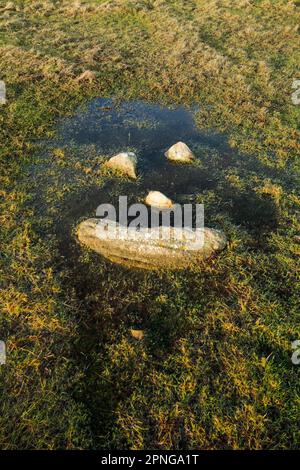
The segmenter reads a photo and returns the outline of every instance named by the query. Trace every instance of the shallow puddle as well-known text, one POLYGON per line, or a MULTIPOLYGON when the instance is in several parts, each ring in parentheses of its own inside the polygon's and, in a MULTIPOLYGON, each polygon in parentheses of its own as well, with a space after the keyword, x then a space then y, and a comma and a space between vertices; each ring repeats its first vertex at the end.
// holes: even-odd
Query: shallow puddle
MULTIPOLYGON (((90 211, 95 211, 98 204, 112 201, 116 195, 114 189, 115 185, 123 190, 122 195, 129 195, 135 203, 138 196, 142 197, 149 190, 159 190, 180 203, 189 201, 192 195, 214 187, 217 182, 213 174, 215 166, 226 166, 233 152, 222 134, 198 130, 194 116, 196 109, 188 109, 183 107, 169 108, 138 101, 117 104, 113 99, 94 99, 85 110, 80 110, 74 117, 60 122, 58 126, 58 137, 51 147, 69 147, 81 163, 90 165, 92 155, 109 157, 121 151, 134 151, 138 157, 138 172, 141 178, 136 182, 123 182, 115 178, 107 178, 104 186, 96 188, 91 185, 88 191, 84 184, 80 195, 80 189, 75 197, 74 204, 78 210, 77 216, 92 215, 90 211), (164 153, 170 146, 180 140, 185 142, 197 153, 198 159, 196 165, 178 165, 168 161, 164 153), (210 165, 203 163, 210 159, 210 165), (81 204, 77 203, 80 198, 81 204)), ((64 185, 71 184, 76 172, 76 164, 73 168, 68 165, 61 165, 60 171, 54 171, 53 176, 57 179, 61 178, 64 185)), ((44 171, 48 171, 48 185, 51 178, 49 163, 46 158, 44 171)), ((91 173, 96 172, 92 163, 91 173)))
MULTIPOLYGON (((119 103, 112 99, 98 99, 92 101, 83 109, 79 109, 72 118, 64 119, 58 123, 56 139, 43 143, 43 151, 40 159, 31 169, 29 177, 33 178, 37 190, 36 207, 44 212, 53 221, 60 238, 70 239, 70 228, 86 217, 95 217, 97 207, 103 203, 111 203, 118 209, 118 197, 127 195, 129 204, 143 201, 149 190, 160 191, 177 203, 205 202, 205 219, 209 222, 211 212, 207 211, 206 197, 209 192, 221 203, 235 223, 255 226, 272 225, 276 222, 276 210, 269 201, 260 200, 255 193, 249 194, 227 185, 225 175, 228 169, 252 165, 250 157, 240 157, 237 152, 228 145, 226 136, 216 132, 198 129, 195 120, 196 108, 188 109, 184 107, 169 108, 140 101, 119 103), (122 151, 134 151, 138 158, 138 181, 131 181, 105 174, 101 169, 104 160, 122 151), (164 154, 167 149, 178 141, 184 141, 194 152, 197 158, 194 165, 179 165, 168 161, 164 154)), ((215 212, 223 210, 219 206, 215 212)))

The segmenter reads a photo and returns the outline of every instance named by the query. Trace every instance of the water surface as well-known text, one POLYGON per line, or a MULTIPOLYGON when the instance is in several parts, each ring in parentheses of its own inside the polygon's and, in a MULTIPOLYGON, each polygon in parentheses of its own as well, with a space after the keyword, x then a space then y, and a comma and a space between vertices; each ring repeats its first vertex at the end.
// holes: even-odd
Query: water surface
POLYGON ((140 100, 120 103, 112 99, 97 98, 91 101, 85 108, 79 109, 73 117, 59 121, 56 140, 44 143, 45 150, 39 164, 34 166, 31 174, 38 189, 38 208, 55 214, 57 231, 66 233, 66 228, 76 224, 82 219, 95 216, 96 208, 103 203, 111 203, 117 208, 119 195, 127 195, 129 204, 143 201, 149 190, 160 191, 177 203, 205 203, 205 218, 209 224, 211 214, 225 209, 234 223, 257 227, 273 225, 276 220, 276 208, 268 201, 258 197, 255 192, 240 191, 226 183, 226 172, 233 170, 241 173, 262 171, 254 158, 243 156, 229 146, 226 136, 216 131, 199 129, 196 122, 197 107, 187 108, 183 106, 170 108, 144 102, 140 100), (134 151, 138 158, 138 181, 131 181, 101 174, 102 161, 122 151, 134 151), (168 161, 164 154, 169 147, 179 141, 183 141, 191 148, 197 157, 194 165, 182 165, 168 161), (209 192, 217 200, 213 211, 206 202, 209 192), (61 158, 57 148, 64 151, 65 155, 61 158))

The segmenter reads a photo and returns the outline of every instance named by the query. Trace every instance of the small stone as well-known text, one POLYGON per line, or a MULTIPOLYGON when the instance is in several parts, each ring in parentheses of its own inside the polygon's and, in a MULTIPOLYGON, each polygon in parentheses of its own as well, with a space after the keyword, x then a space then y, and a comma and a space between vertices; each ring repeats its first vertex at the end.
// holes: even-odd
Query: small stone
POLYGON ((86 70, 86 71, 82 73, 78 78, 77 76, 77 80, 79 83, 85 81, 89 81, 91 83, 97 79, 95 72, 88 70, 86 70))
POLYGON ((165 209, 169 209, 173 206, 173 202, 167 197, 165 195, 158 191, 150 191, 147 196, 145 200, 145 203, 150 206, 153 206, 157 208, 165 209))
POLYGON ((177 142, 177 143, 170 147, 168 151, 164 155, 170 160, 178 162, 186 163, 190 163, 195 158, 194 155, 190 149, 185 143, 181 142, 177 142))
POLYGON ((133 179, 137 179, 136 169, 137 163, 137 159, 136 155, 132 152, 122 152, 111 158, 106 162, 105 161, 105 166, 123 174, 133 179))
POLYGON ((300 243, 300 235, 295 235, 294 237, 294 241, 297 243, 300 243))
POLYGON ((136 339, 138 340, 142 340, 144 337, 144 330, 142 330, 130 329, 131 336, 136 339))

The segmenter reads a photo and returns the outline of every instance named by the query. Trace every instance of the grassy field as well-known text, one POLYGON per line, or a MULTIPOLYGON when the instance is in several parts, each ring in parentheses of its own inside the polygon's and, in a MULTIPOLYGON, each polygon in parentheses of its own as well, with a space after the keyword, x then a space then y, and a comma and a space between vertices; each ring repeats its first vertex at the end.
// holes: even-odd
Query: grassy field
MULTIPOLYGON (((291 362, 291 342, 300 338, 299 244, 294 237, 300 234, 300 211, 299 107, 291 101, 293 79, 299 79, 299 3, 285 0, 127 0, 74 2, 70 1, 13 1, 15 8, 3 10, 7 2, 0 0, 0 79, 6 82, 7 104, 0 107, 0 340, 7 342, 7 364, 0 367, 0 449, 108 449, 298 449, 300 440, 300 367, 291 362), (242 155, 221 171, 215 169, 219 185, 196 196, 205 205, 209 225, 221 227, 229 237, 228 249, 210 262, 191 271, 167 273, 124 270, 77 246, 71 233, 68 248, 65 253, 55 230, 57 219, 63 224, 60 202, 83 184, 104 184, 106 176, 95 174, 80 164, 73 187, 59 179, 49 192, 45 212, 36 206, 36 189, 28 177, 28 170, 39 163, 43 150, 42 140, 54 138, 57 118, 71 115, 77 107, 95 96, 140 99, 167 104, 199 104, 198 125, 226 133, 231 147, 242 155), (128 333, 132 326, 146 330, 145 340, 136 341, 128 333), (77 80, 84 70, 94 70, 96 78, 90 82, 77 80)), ((54 173, 62 164, 76 166, 76 157, 55 150, 51 169, 54 173)))

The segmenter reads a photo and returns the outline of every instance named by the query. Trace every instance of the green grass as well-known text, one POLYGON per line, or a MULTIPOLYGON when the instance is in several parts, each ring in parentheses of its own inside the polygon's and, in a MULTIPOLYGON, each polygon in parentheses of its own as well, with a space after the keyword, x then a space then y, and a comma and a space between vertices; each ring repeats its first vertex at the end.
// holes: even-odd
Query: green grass
MULTIPOLYGON (((15 1, 21 10, 0 19, 0 79, 6 81, 8 104, 0 107, 0 194, 1 198, 0 315, 0 339, 7 340, 8 363, 0 368, 1 409, 0 418, 0 447, 5 449, 56 448, 255 449, 294 449, 299 447, 299 367, 291 363, 291 342, 299 337, 299 247, 292 237, 299 232, 299 108, 291 103, 291 83, 298 75, 299 52, 298 39, 299 7, 285 0, 270 2, 179 0, 118 1, 105 8, 98 2, 85 2, 91 9, 75 12, 71 2, 46 2, 42 9, 33 1, 15 1), (163 103, 200 104, 198 124, 227 132, 231 146, 242 152, 226 170, 213 169, 219 183, 217 188, 197 195, 198 200, 205 203, 208 224, 221 226, 231 239, 227 250, 204 266, 184 273, 147 273, 119 268, 84 250, 80 250, 67 230, 63 246, 55 230, 57 220, 63 221, 61 201, 85 184, 103 185, 106 175, 86 173, 87 167, 77 165, 72 185, 57 178, 62 165, 76 168, 76 156, 71 149, 51 155, 51 166, 40 178, 53 176, 54 185, 47 195, 47 209, 42 212, 35 199, 36 190, 27 177, 29 164, 35 166, 43 157, 42 139, 53 137, 57 118, 69 114, 93 96, 116 96, 121 99, 140 98, 163 103), (79 84, 75 78, 88 68, 97 72, 97 81, 91 84, 79 84), (132 326, 146 330, 145 340, 135 341, 128 333, 132 326), (249 213, 254 210, 256 215, 271 222, 255 228, 249 213)), ((97 158, 91 151, 89 166, 97 158)))

